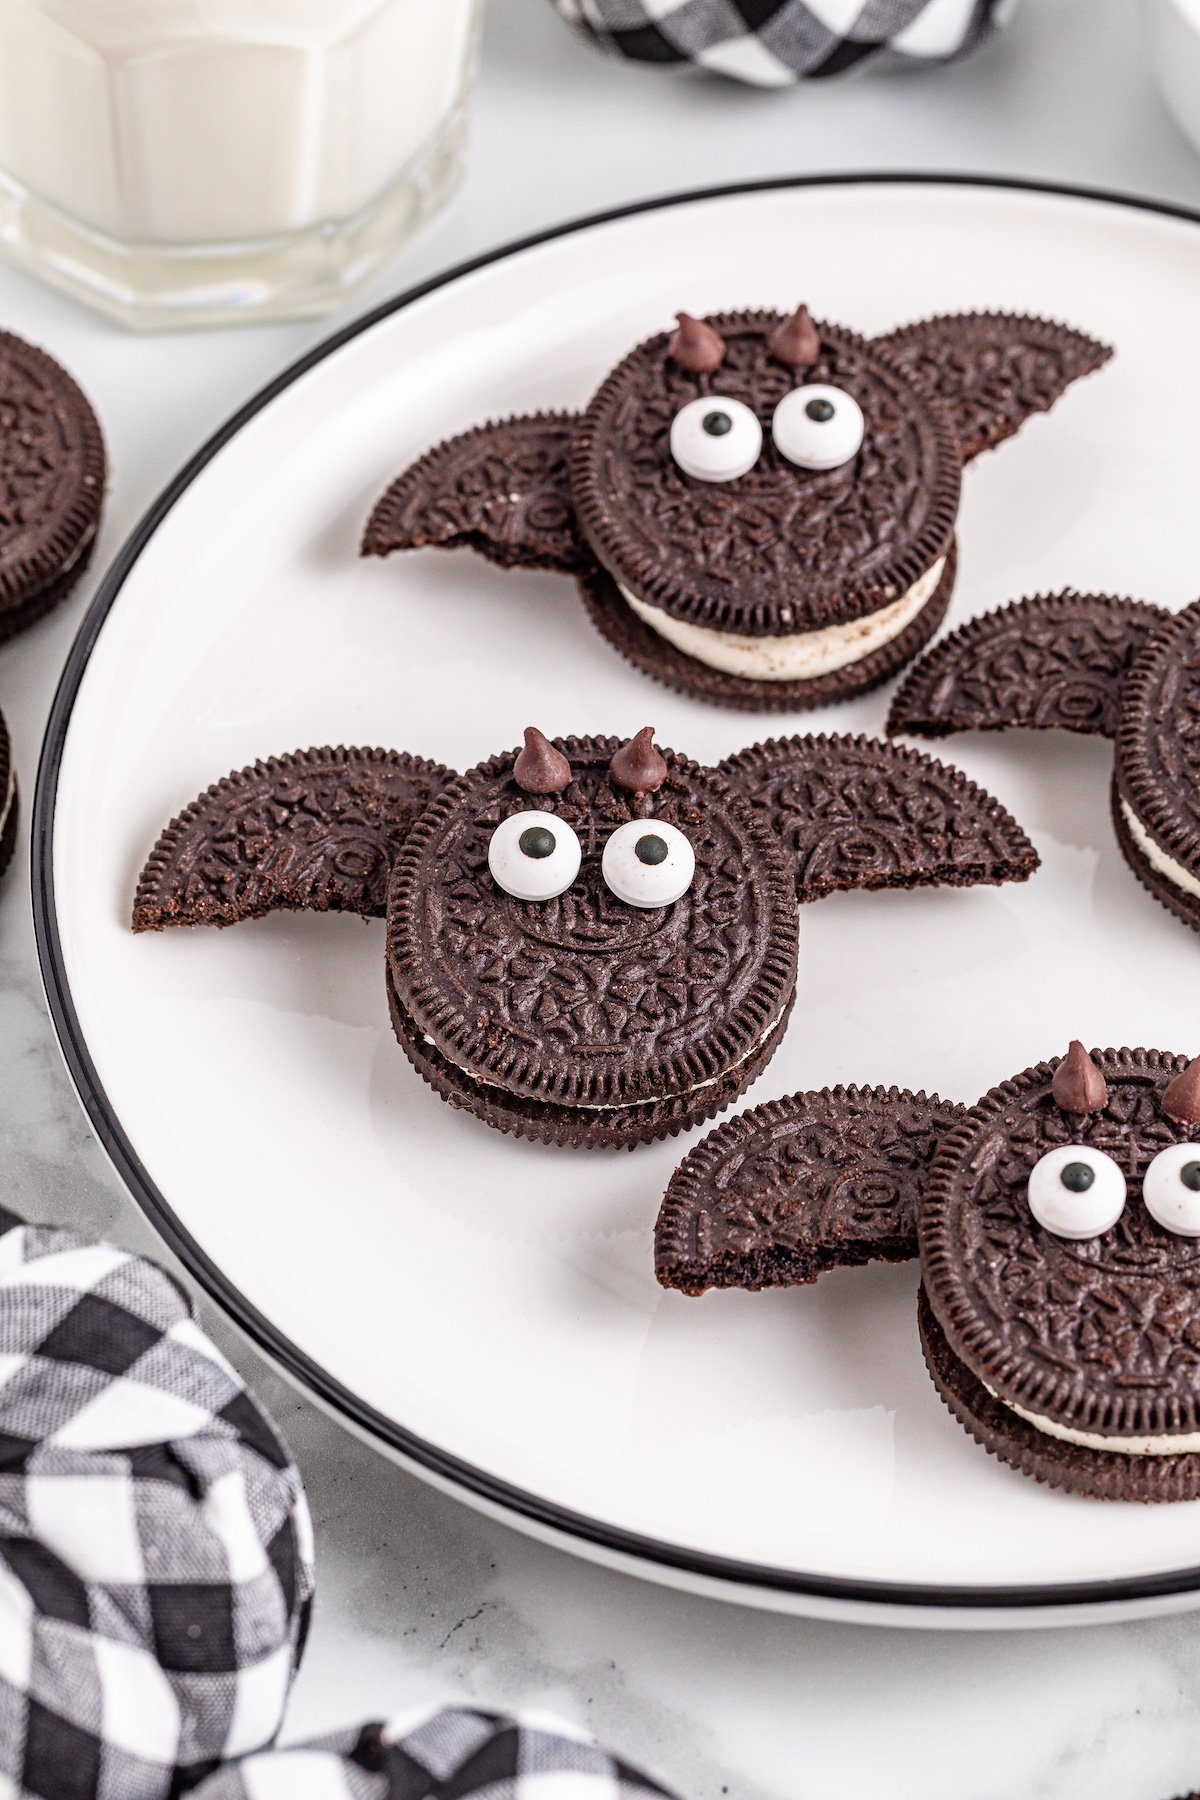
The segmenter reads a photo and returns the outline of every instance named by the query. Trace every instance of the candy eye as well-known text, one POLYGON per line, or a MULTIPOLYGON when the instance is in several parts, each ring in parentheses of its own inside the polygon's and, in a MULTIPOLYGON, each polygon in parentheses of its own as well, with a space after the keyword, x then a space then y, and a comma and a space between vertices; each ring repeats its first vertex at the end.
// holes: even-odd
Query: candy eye
POLYGON ((1176 1144, 1159 1151, 1149 1166, 1143 1180, 1143 1199, 1147 1210, 1157 1223, 1174 1234, 1186 1237, 1200 1237, 1200 1146, 1193 1144, 1176 1144))
POLYGON ((864 435, 864 418, 860 407, 850 394, 832 385, 814 384, 794 389, 779 402, 772 418, 772 436, 781 454, 795 465, 813 471, 829 470, 847 463, 860 450, 864 435))
POLYGON ((762 447, 762 426, 753 411, 740 401, 720 396, 697 398, 683 406, 672 422, 669 441, 672 458, 684 473, 707 482, 731 481, 747 473, 757 461, 762 447))
POLYGON ((488 848, 488 866, 498 885, 511 896, 526 901, 546 901, 563 893, 574 881, 581 866, 581 847, 574 829, 561 818, 543 811, 527 811, 510 816, 494 829, 488 848))
POLYGON ((629 822, 619 827, 606 842, 602 859, 602 873, 607 886, 621 900, 635 907, 647 909, 667 905, 681 898, 691 885, 695 870, 695 856, 688 839, 675 826, 656 820, 629 822))
POLYGON ((1126 1202, 1126 1179, 1120 1168, 1108 1154, 1086 1145, 1064 1145, 1044 1154, 1031 1170, 1028 1186, 1028 1204, 1035 1220, 1049 1232, 1060 1238, 1081 1240, 1098 1237, 1111 1228, 1121 1216, 1126 1202))

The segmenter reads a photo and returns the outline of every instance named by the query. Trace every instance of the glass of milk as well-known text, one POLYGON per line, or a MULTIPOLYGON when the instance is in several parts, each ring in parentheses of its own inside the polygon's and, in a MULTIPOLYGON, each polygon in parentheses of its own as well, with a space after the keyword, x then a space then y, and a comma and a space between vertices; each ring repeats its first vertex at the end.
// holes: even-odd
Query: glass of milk
POLYGON ((166 327, 313 314, 336 305, 377 268, 451 192, 463 167, 467 100, 475 62, 482 0, 0 0, 0 248, 18 263, 133 327, 166 327))

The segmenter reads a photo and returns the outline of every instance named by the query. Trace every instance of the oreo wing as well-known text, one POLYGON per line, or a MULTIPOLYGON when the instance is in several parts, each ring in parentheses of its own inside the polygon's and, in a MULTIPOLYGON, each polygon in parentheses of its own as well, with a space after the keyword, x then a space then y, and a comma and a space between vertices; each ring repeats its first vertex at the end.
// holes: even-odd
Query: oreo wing
POLYGON ((695 1147, 673 1175, 659 1213, 655 1239, 655 1272, 661 1285, 695 1295, 713 1287, 761 1288, 810 1284, 829 1269, 876 1261, 901 1262, 917 1256, 917 1215, 926 1176, 937 1149, 964 1109, 934 1096, 898 1090, 839 1086, 768 1102, 720 1125, 695 1147))
POLYGON ((799 900, 811 901, 839 891, 948 885, 965 886, 1026 880, 1039 865, 1037 853, 1020 826, 996 800, 957 769, 922 753, 867 737, 823 734, 774 739, 755 745, 721 763, 722 772, 740 784, 753 804, 767 814, 793 859, 799 900))
POLYGON ((963 730, 1058 729, 1110 737, 1116 736, 1123 684, 1132 663, 1155 629, 1171 616, 1162 609, 1136 600, 1067 591, 1020 600, 970 621, 945 638, 910 670, 893 699, 886 730, 932 738, 963 730))
POLYGON ((454 774, 439 764, 391 750, 324 747, 268 759, 221 779, 190 805, 162 832, 139 877, 131 920, 134 931, 161 929, 170 925, 231 925, 278 910, 353 911, 368 917, 385 913, 390 870, 411 826, 454 774))
POLYGON ((545 413, 489 423, 443 442, 424 455, 393 482, 375 506, 364 532, 362 555, 383 557, 398 549, 467 547, 502 567, 542 568, 579 574, 594 564, 578 533, 568 471, 568 449, 578 421, 572 413, 545 413))
POLYGON ((951 411, 965 462, 1014 434, 1031 415, 1049 410, 1073 382, 1101 367, 1113 355, 1110 348, 1083 333, 1050 320, 1006 313, 968 313, 940 316, 904 327, 872 340, 932 389, 951 411))

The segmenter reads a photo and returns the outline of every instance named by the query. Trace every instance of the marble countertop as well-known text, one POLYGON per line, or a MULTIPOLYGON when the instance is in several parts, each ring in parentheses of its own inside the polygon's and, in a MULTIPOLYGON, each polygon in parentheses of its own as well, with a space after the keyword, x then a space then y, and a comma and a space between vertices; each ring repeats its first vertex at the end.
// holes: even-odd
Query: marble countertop
MULTIPOLYGON (((487 1521, 392 1466, 300 1399, 205 1309, 206 1319, 289 1435, 306 1479, 318 1530, 319 1588, 315 1627, 287 1725, 291 1737, 434 1698, 549 1708, 580 1721, 693 1800, 922 1795, 922 1800, 1011 1795, 1163 1800, 1200 1783, 1200 1621, 1193 1616, 1086 1630, 961 1635, 869 1630, 772 1616, 668 1591, 588 1565, 487 1521)), ((360 309, 460 259, 571 216, 671 189, 798 171, 880 168, 983 171, 1122 189, 1200 207, 1200 162, 1161 112, 1143 62, 1132 0, 1025 0, 1007 33, 975 59, 946 71, 771 93, 630 72, 593 54, 559 26, 545 0, 491 0, 468 180, 456 203, 359 302, 360 309)), ((116 470, 98 564, 111 555, 166 477, 237 404, 331 328, 327 322, 145 340, 125 335, 16 274, 0 269, 0 323, 46 344, 79 374, 103 413, 116 470)), ((59 1060, 37 973, 23 857, 0 904, 0 1170, 5 1202, 25 1213, 162 1253, 94 1143, 59 1060)), ((27 796, 57 675, 95 577, 65 608, 0 655, 0 690, 27 796)))

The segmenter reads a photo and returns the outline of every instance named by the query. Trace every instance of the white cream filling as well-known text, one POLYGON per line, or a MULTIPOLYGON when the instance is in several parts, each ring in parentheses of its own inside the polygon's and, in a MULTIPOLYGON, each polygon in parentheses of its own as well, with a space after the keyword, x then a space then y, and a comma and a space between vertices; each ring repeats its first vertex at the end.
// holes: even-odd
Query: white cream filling
POLYGON ((898 636, 925 606, 939 584, 946 560, 943 556, 896 601, 876 612, 852 622, 789 635, 745 636, 719 631, 682 621, 639 599, 622 585, 619 590, 631 608, 647 625, 687 655, 719 671, 754 679, 773 681, 815 679, 860 661, 898 636))
MULTIPOLYGON (((654 1105, 660 1100, 690 1096, 714 1085, 741 1067, 766 1044, 777 1029, 787 1009, 786 1000, 784 1006, 759 1037, 739 1059, 717 1075, 685 1089, 655 1095, 645 1099, 612 1104, 605 1103, 567 1102, 559 1103, 573 1110, 588 1111, 603 1111, 625 1110, 630 1107, 654 1105)), ((458 1071, 477 1085, 502 1093, 509 1092, 462 1065, 452 1064, 458 1071)), ((427 1034, 423 1034, 423 1041, 432 1048, 439 1049, 434 1039, 427 1034)))
POLYGON ((1040 1433, 1080 1447, 1137 1456, 1160 1456, 1200 1451, 1200 1431, 1172 1436, 1110 1436, 1075 1430, 1004 1399, 985 1383, 988 1392, 1004 1406, 1040 1433))
POLYGON ((1159 847, 1122 795, 1118 797, 1123 818, 1138 849, 1155 870, 1173 885, 1194 898, 1200 899, 1200 879, 1159 847))

